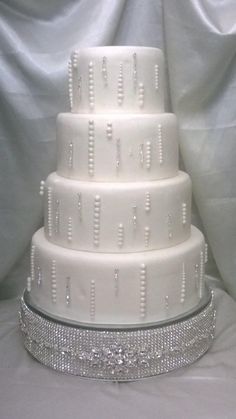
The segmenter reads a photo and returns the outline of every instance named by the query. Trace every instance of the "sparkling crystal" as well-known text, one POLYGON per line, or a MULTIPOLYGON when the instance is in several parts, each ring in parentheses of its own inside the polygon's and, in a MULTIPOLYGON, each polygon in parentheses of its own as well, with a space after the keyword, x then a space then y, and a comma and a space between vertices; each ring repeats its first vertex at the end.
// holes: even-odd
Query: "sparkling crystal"
POLYGON ((86 377, 122 381, 138 379, 167 372, 192 363, 206 352, 213 340, 215 327, 215 314, 213 296, 208 303, 190 316, 175 322, 160 326, 144 327, 138 329, 114 330, 77 327, 63 323, 58 323, 35 312, 26 304, 24 298, 21 299, 21 309, 19 319, 25 347, 35 358, 44 364, 59 371, 86 377))

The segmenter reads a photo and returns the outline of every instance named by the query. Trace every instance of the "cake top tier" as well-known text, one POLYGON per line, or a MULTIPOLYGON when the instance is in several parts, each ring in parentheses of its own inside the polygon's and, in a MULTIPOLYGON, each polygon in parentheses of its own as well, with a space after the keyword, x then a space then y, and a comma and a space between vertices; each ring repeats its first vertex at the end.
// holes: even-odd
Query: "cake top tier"
POLYGON ((79 49, 73 52, 68 66, 69 78, 69 92, 71 111, 74 113, 158 113, 164 111, 164 97, 163 93, 164 65, 163 55, 162 51, 156 48, 129 46, 110 46, 106 47, 100 47, 79 49))

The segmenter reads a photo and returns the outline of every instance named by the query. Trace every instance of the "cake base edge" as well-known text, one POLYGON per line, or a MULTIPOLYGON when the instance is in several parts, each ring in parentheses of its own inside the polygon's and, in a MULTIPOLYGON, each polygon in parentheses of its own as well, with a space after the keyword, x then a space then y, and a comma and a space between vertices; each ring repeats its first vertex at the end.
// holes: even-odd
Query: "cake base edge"
POLYGON ((166 373, 191 364, 201 357, 210 347, 214 338, 216 313, 213 292, 211 292, 207 302, 205 301, 194 311, 189 315, 165 324, 153 324, 149 326, 124 329, 99 329, 60 323, 47 317, 35 310, 27 304, 23 295, 20 302, 19 320, 25 348, 33 357, 46 366, 58 371, 88 378, 117 381, 131 381, 166 373))

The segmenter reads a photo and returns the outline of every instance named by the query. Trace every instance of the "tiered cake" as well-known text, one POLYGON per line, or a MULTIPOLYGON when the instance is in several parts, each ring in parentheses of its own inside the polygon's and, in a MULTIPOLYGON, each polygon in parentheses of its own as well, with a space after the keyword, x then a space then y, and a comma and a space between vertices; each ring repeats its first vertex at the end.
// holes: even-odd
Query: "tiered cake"
POLYGON ((206 351, 213 337, 214 311, 212 302, 204 282, 204 267, 207 257, 207 250, 202 233, 191 225, 191 181, 187 174, 178 170, 178 136, 176 116, 164 112, 164 67, 162 51, 154 48, 130 47, 99 47, 83 49, 74 52, 69 63, 69 92, 71 113, 59 114, 57 121, 58 170, 41 183, 41 192, 44 196, 45 226, 34 234, 31 250, 31 272, 22 306, 21 323, 25 338, 25 347, 39 360, 57 369, 91 377, 129 379, 160 373, 192 362, 206 351))

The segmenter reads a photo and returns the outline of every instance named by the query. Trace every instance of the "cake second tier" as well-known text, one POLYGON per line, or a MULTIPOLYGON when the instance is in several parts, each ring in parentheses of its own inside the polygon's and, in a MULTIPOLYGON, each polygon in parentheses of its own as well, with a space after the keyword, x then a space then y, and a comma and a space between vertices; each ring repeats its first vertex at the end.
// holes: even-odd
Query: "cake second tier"
POLYGON ((157 181, 114 183, 104 182, 85 182, 64 178, 53 173, 48 177, 45 186, 46 191, 45 204, 45 232, 48 240, 60 246, 78 250, 115 253, 124 252, 134 252, 171 247, 188 239, 190 235, 191 201, 191 183, 190 178, 185 172, 179 172, 176 177, 157 181))

